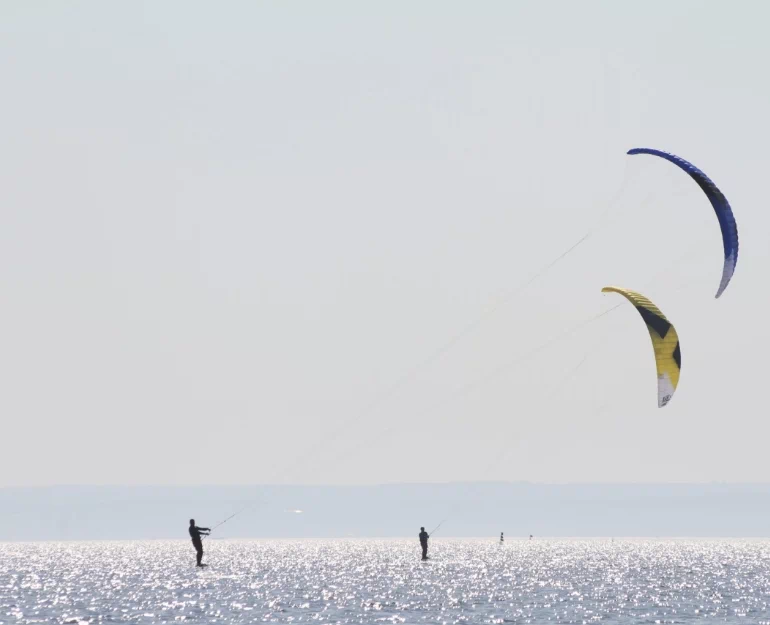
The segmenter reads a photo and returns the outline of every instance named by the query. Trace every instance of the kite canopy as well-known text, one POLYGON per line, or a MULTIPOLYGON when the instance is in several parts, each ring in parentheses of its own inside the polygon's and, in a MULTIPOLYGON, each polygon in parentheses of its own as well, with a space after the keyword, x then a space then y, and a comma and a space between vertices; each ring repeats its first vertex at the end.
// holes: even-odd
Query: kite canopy
POLYGON ((652 341, 656 363, 658 382, 658 407, 664 407, 670 401, 677 387, 679 381, 681 365, 681 355, 678 335, 674 327, 651 301, 639 293, 623 288, 609 286, 603 288, 602 292, 613 292, 624 296, 634 305, 646 324, 652 341))
POLYGON ((732 278, 737 262, 739 244, 738 239, 737 225, 730 205, 726 198, 713 181, 701 170, 689 162, 673 154, 651 148, 635 148, 628 151, 628 155, 645 154, 654 155, 669 161, 679 167, 693 178, 709 199, 718 219, 722 233, 724 252, 723 272, 716 298, 719 298, 726 288, 732 278))

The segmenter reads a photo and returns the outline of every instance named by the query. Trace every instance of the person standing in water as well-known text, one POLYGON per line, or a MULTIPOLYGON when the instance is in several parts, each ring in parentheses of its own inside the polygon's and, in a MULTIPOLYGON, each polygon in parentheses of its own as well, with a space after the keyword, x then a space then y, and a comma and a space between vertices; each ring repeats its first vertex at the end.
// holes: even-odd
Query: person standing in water
POLYGON ((208 536, 211 528, 197 527, 194 519, 190 519, 189 533, 197 553, 197 566, 202 567, 203 548, 202 543, 202 536, 208 536))
POLYGON ((420 530, 419 538, 422 550, 422 560, 427 560, 428 558, 427 554, 428 548, 428 542, 429 534, 426 532, 424 527, 421 527, 421 532, 420 530))
POLYGON ((500 537, 500 542, 501 544, 504 543, 504 534, 505 533, 501 532, 500 537))

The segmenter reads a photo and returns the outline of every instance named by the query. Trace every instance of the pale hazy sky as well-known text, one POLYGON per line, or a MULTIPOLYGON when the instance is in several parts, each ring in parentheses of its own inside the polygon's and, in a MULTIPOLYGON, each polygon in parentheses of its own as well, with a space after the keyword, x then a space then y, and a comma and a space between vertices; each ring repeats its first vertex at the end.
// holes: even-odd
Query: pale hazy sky
POLYGON ((769 4, 762 2, 179 2, 6 2, 0 5, 0 319, 3 438, 0 484, 107 483, 358 483, 492 479, 547 481, 769 481, 767 399, 770 157, 769 4), (642 291, 657 303, 678 328, 684 364, 680 386, 669 406, 659 410, 649 337, 637 313, 627 304, 530 357, 529 352, 624 299, 599 292, 610 283, 642 291), (703 168, 729 197, 738 220, 741 248, 735 277, 720 301, 713 299, 721 276, 721 240, 714 212, 694 182, 668 162, 624 153, 639 145, 673 151, 703 168), (413 376, 410 372, 590 230, 593 236, 526 290, 506 301, 473 332, 413 376), (460 393, 513 361, 520 365, 460 393), (317 443, 323 452, 298 462, 317 443))

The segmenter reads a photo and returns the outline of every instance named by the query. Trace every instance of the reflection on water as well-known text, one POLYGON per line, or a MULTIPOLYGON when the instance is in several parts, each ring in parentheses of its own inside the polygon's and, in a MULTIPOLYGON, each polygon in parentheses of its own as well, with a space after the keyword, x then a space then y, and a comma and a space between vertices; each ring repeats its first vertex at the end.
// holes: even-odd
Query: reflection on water
POLYGON ((587 623, 591 622, 644 623, 722 622, 726 619, 770 625, 770 541, 710 541, 508 540, 503 546, 494 537, 487 540, 432 540, 430 561, 421 563, 417 540, 213 541, 206 542, 208 569, 195 569, 195 553, 189 541, 174 541, 0 544, 0 623, 240 623, 263 622, 294 623, 587 623))

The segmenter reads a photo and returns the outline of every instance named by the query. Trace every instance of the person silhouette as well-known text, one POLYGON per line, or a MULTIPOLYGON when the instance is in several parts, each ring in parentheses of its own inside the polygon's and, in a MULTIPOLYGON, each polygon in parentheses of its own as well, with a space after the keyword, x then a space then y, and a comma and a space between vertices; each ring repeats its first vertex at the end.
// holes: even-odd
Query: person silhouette
POLYGON ((202 540, 202 536, 207 536, 211 532, 210 528, 200 527, 196 527, 194 519, 190 519, 189 533, 197 553, 197 562, 196 566, 201 567, 206 565, 202 564, 203 551, 202 540))
POLYGON ((504 543, 504 534, 505 533, 501 532, 500 537, 500 543, 504 543))
POLYGON ((426 532, 424 527, 421 527, 421 532, 420 530, 419 538, 422 550, 422 560, 427 560, 428 558, 427 554, 428 548, 428 542, 429 534, 426 532))

